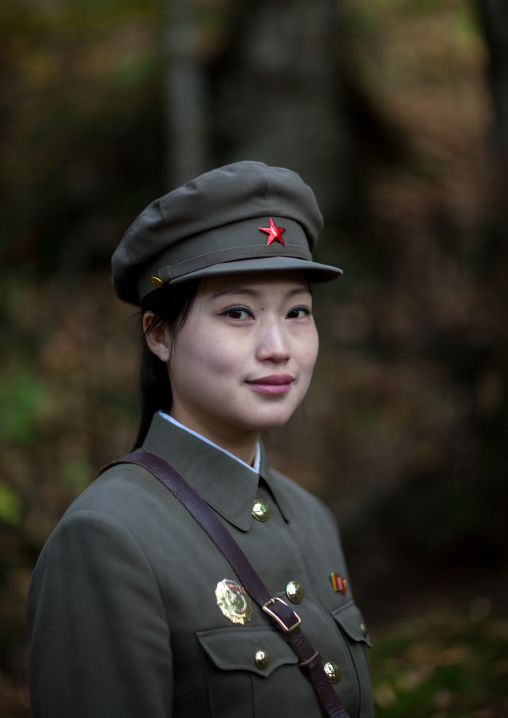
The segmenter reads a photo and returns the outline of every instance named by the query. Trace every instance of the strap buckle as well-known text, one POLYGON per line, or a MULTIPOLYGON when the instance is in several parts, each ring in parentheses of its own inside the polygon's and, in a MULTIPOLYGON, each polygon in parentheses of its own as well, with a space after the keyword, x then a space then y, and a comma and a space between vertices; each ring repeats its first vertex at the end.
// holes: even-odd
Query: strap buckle
POLYGON ((301 618, 293 611, 292 611, 284 601, 278 597, 275 597, 270 599, 267 603, 262 606, 262 610, 266 613, 277 623, 284 633, 290 633, 301 625, 301 618), (282 612, 286 614, 285 618, 278 615, 276 608, 272 609, 268 607, 277 603, 280 603, 286 609, 290 610, 291 612, 289 617, 287 617, 287 612, 283 610, 282 612), (291 622, 295 619, 295 622, 291 622))

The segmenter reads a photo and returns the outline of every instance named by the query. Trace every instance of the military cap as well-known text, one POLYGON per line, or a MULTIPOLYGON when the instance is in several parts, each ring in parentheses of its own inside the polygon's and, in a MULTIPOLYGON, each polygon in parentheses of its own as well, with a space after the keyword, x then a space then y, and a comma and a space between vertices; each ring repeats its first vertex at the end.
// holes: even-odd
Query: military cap
POLYGON ((129 227, 112 257, 112 277, 115 290, 120 299, 139 305, 143 297, 157 287, 213 275, 255 271, 304 270, 312 281, 328 281, 343 273, 340 269, 314 262, 311 255, 323 226, 323 219, 311 188, 294 172, 252 161, 243 161, 210 171, 152 202, 129 227))

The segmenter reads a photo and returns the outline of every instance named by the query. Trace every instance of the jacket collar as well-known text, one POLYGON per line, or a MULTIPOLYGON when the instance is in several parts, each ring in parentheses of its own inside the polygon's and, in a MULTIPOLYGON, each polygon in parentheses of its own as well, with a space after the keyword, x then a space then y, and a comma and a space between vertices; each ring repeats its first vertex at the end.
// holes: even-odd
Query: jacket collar
POLYGON ((252 509, 258 488, 260 476, 264 479, 270 490, 284 517, 288 517, 273 487, 274 481, 267 463, 263 446, 261 445, 260 475, 197 437, 169 422, 156 412, 142 448, 161 457, 183 476, 186 480, 218 514, 241 530, 246 531, 250 528, 252 517, 252 509))

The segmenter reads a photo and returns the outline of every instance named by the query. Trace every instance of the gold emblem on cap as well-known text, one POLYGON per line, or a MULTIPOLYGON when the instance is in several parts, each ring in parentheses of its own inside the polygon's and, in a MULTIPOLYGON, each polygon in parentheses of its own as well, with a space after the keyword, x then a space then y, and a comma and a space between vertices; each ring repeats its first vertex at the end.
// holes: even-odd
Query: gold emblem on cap
POLYGON ((252 615, 252 605, 250 597, 242 586, 231 580, 224 579, 217 584, 215 592, 217 604, 222 612, 228 619, 234 623, 244 624, 249 621, 252 615))
POLYGON ((163 282, 160 278, 156 276, 152 276, 150 279, 151 283, 158 288, 163 286, 163 282))

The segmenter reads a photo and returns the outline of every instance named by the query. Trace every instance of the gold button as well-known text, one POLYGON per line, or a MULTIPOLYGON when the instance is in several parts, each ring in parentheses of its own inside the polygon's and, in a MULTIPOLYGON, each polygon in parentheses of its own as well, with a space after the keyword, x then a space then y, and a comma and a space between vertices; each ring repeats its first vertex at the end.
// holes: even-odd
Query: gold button
POLYGON ((262 522, 267 521, 270 515, 270 510, 267 504, 260 500, 256 500, 253 506, 252 513, 255 519, 262 522))
POLYGON ((299 603, 303 600, 304 592, 302 586, 298 582, 294 581, 289 581, 286 587, 286 594, 289 600, 294 603, 299 603))
POLYGON ((163 286, 163 282, 159 277, 153 276, 152 276, 150 280, 153 285, 157 287, 161 287, 163 286))
POLYGON ((360 628, 365 638, 368 634, 368 629, 366 624, 363 622, 360 623, 360 628))
POLYGON ((341 677, 340 670, 337 664, 332 661, 325 663, 324 668, 326 674, 331 684, 335 684, 339 682, 341 677))
POLYGON ((258 650, 255 655, 255 660, 256 664, 261 670, 265 670, 268 666, 270 662, 269 656, 266 652, 262 650, 258 650))

